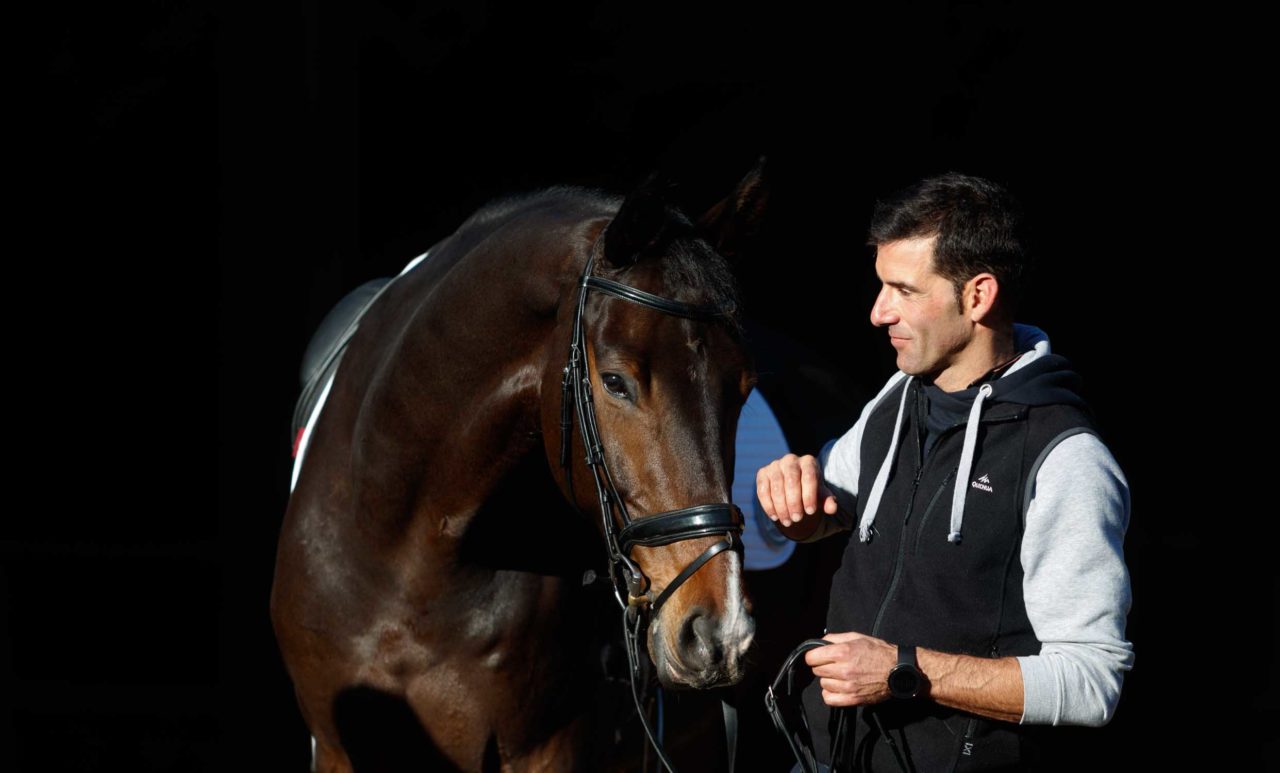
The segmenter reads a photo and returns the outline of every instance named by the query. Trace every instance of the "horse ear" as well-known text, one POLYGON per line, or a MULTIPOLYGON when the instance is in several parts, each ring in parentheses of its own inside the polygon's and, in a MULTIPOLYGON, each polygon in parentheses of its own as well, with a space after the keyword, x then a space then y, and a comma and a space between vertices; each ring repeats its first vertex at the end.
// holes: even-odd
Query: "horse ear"
POLYGON ((627 196, 603 234, 603 261, 615 267, 629 266, 637 262, 642 254, 662 240, 670 219, 667 203, 663 194, 668 185, 656 171, 627 196))
POLYGON ((765 173, 766 157, 761 155, 756 164, 738 184, 734 191, 724 199, 713 206, 698 220, 697 227, 702 236, 724 257, 731 258, 739 254, 758 234, 768 200, 769 190, 765 173))

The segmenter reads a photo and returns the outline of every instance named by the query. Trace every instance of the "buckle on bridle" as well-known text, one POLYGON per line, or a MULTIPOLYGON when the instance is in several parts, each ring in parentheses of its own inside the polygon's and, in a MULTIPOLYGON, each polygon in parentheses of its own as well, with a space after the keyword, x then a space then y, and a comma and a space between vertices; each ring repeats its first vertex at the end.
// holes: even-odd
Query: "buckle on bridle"
POLYGON ((628 593, 627 603, 629 607, 640 607, 647 606, 651 601, 649 594, 650 583, 646 575, 642 573, 637 574, 628 569, 627 587, 628 593))

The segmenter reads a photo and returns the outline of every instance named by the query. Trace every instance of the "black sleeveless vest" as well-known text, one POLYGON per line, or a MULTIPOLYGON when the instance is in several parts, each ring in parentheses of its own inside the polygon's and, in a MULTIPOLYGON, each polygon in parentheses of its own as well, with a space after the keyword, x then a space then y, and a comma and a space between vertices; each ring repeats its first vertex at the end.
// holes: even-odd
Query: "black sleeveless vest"
MULTIPOLYGON (((1020 549, 1033 478, 1045 456, 1060 441, 1079 432, 1095 432, 1087 410, 1069 405, 1033 406, 996 402, 983 406, 963 514, 963 539, 957 544, 948 541, 953 493, 966 426, 961 422, 944 431, 926 457, 920 381, 915 379, 885 395, 870 414, 863 435, 854 528, 832 585, 826 626, 830 632, 857 631, 896 644, 914 645, 949 653, 986 657, 1036 655, 1041 650, 1023 603, 1020 549), (876 476, 888 452, 903 388, 909 388, 898 449, 868 543, 859 541, 856 531, 876 476)), ((805 690, 804 701, 818 758, 829 762, 830 740, 839 724, 846 725, 837 770, 900 771, 899 754, 911 771, 1023 769, 1036 760, 1035 729, 983 718, 926 700, 888 701, 868 708, 831 711, 822 701, 817 680, 805 690), (882 735, 882 728, 898 746, 897 756, 882 735)))

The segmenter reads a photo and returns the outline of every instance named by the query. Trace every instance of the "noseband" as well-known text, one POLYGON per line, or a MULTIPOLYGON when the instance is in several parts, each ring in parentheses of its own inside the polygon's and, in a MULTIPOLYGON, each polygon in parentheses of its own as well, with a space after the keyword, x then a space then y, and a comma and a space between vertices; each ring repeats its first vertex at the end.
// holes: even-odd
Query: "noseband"
POLYGON ((587 260, 579 286, 568 363, 563 370, 561 422, 561 462, 570 496, 574 496, 570 450, 572 437, 573 413, 577 411, 587 465, 592 471, 599 500, 614 592, 623 612, 623 630, 630 670, 631 689, 641 721, 650 742, 668 771, 674 770, 646 719, 636 685, 641 669, 639 646, 642 621, 639 609, 647 605, 654 616, 677 589, 717 554, 729 550, 742 554, 743 513, 731 503, 702 504, 633 520, 615 486, 604 457, 591 391, 591 378, 586 356, 583 313, 588 293, 593 290, 668 314, 695 320, 711 320, 725 316, 727 311, 719 306, 688 304, 659 296, 607 279, 591 276, 594 255, 587 260), (718 535, 724 535, 681 571, 656 598, 652 598, 649 580, 630 555, 634 546, 656 547, 686 540, 718 535))

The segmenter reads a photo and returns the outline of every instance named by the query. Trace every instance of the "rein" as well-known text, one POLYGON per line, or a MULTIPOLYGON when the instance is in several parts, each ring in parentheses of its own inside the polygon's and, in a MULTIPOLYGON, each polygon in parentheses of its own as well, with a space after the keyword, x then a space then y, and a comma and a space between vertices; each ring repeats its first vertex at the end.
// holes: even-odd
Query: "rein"
MULTIPOLYGON (((766 708, 776 728, 786 739, 803 773, 819 773, 819 765, 814 754, 809 720, 803 704, 794 693, 794 670, 808 651, 832 644, 824 639, 810 639, 803 642, 788 655, 773 682, 766 691, 765 702, 766 708), (797 731, 789 726, 782 710, 780 699, 794 700, 797 704, 801 726, 797 731)), ((845 754, 849 731, 848 722, 849 712, 845 709, 832 709, 838 712, 836 728, 831 738, 830 757, 833 771, 840 766, 845 754)), ((893 753, 899 769, 906 773, 911 769, 901 750, 886 731, 878 714, 873 711, 870 716, 893 753)))
POLYGON ((785 738, 804 773, 818 773, 818 765, 812 748, 808 718, 802 703, 798 706, 802 730, 796 731, 790 728, 783 714, 779 699, 783 698, 792 699, 794 694, 794 677, 793 670, 802 657, 810 650, 825 646, 831 643, 821 639, 810 639, 803 642, 787 657, 773 682, 766 691, 765 702, 767 710, 777 729, 785 738))
POLYGON ((585 462, 592 472, 599 501, 614 593, 622 610, 622 621, 630 674, 631 690, 647 737, 668 771, 675 771, 648 723, 636 683, 641 673, 641 644, 645 610, 654 616, 677 589, 717 554, 730 550, 742 555, 743 513, 732 503, 702 504, 632 520, 606 464, 592 398, 590 374, 586 356, 583 314, 588 292, 595 291, 671 315, 697 320, 712 320, 726 315, 726 310, 718 306, 685 303, 655 295, 620 283, 591 275, 594 259, 592 255, 587 261, 579 285, 568 363, 563 370, 561 418, 561 463, 571 497, 574 492, 570 454, 575 411, 585 451, 585 462), (673 579, 654 599, 648 578, 629 555, 636 545, 650 547, 715 535, 725 537, 710 546, 673 579))

